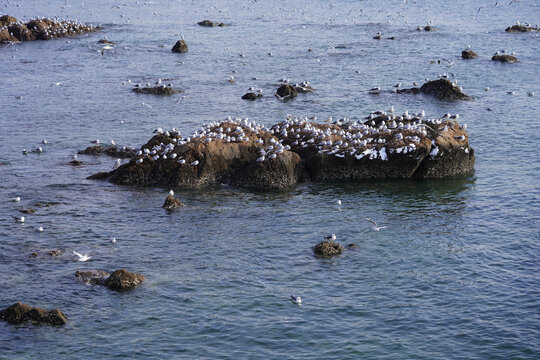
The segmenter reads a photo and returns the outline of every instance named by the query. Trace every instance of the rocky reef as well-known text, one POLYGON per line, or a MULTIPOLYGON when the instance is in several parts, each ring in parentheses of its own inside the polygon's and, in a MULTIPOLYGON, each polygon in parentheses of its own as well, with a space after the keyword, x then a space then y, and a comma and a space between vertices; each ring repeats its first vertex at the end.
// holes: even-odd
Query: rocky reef
POLYGON ((496 61, 504 63, 515 63, 520 61, 514 56, 509 54, 494 54, 491 60, 494 61, 496 61))
POLYGON ((401 89, 397 89, 396 92, 399 93, 420 94, 420 93, 433 96, 439 99, 452 101, 459 100, 471 100, 472 98, 465 94, 457 85, 457 83, 452 82, 446 78, 442 78, 437 80, 428 81, 419 88, 401 89))
POLYGON ((540 26, 538 25, 534 26, 530 24, 526 23, 524 24, 520 24, 519 22, 514 25, 510 26, 505 29, 506 32, 515 32, 513 33, 525 32, 540 31, 540 26))
POLYGON ((344 248, 342 245, 334 242, 325 241, 316 245, 313 250, 315 254, 320 256, 329 257, 337 255, 339 255, 343 252, 344 248))
POLYGON ((25 23, 11 16, 5 15, 0 18, 0 43, 7 43, 23 41, 46 40, 62 37, 79 35, 83 33, 94 32, 102 28, 84 24, 74 21, 56 21, 45 18, 32 20, 25 23))
POLYGON ((472 50, 471 49, 467 49, 462 51, 462 58, 465 59, 470 59, 477 58, 478 56, 478 54, 472 50))
POLYGON ((35 308, 24 303, 18 302, 13 305, 3 310, 0 310, 0 320, 3 320, 11 324, 21 324, 26 322, 30 322, 37 325, 44 324, 61 326, 66 324, 68 322, 68 318, 59 309, 51 310, 47 310, 40 308, 35 308))
POLYGON ((304 181, 359 181, 379 179, 433 178, 437 179, 468 176, 474 169, 474 150, 469 146, 466 125, 460 126, 457 122, 458 115, 446 115, 440 118, 428 119, 422 114, 407 114, 399 115, 392 112, 378 111, 370 114, 364 123, 345 119, 326 124, 311 122, 306 118, 289 116, 283 121, 268 128, 248 120, 228 118, 224 121, 207 124, 190 136, 183 137, 177 129, 167 131, 159 130, 135 155, 131 160, 108 173, 100 173, 89 178, 106 179, 113 183, 189 188, 226 183, 242 188, 257 190, 270 190, 285 189, 304 181))
POLYGON ((99 270, 77 271, 74 275, 82 282, 93 285, 100 285, 105 286, 114 291, 125 291, 130 290, 142 283, 145 279, 143 275, 129 272, 123 269, 119 269, 110 274, 104 271, 99 270))
POLYGON ((163 85, 159 85, 161 86, 149 87, 134 87, 132 90, 133 92, 146 94, 159 95, 171 95, 179 93, 183 92, 182 91, 182 90, 172 88, 174 87, 163 85))

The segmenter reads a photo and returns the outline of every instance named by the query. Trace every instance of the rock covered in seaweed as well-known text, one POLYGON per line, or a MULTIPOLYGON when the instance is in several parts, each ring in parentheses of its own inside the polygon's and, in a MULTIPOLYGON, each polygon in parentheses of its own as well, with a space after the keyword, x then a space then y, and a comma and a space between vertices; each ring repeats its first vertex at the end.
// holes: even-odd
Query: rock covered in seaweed
POLYGON ((337 255, 339 255, 343 252, 344 248, 342 245, 334 242, 332 242, 325 241, 318 244, 314 247, 314 253, 320 256, 329 257, 337 255))
POLYGON ((465 59, 470 59, 477 58, 478 56, 476 52, 475 52, 471 49, 467 49, 462 51, 462 58, 465 59))
POLYGON ((3 310, 0 310, 0 319, 12 324, 21 324, 29 321, 35 324, 45 324, 61 326, 66 324, 68 320, 67 316, 58 309, 50 310, 46 310, 42 308, 35 308, 24 303, 18 302, 3 310))
POLYGON ((163 205, 161 206, 165 209, 171 211, 181 207, 185 205, 177 198, 173 195, 168 195, 163 205))
POLYGON ((159 95, 171 95, 179 93, 183 92, 181 91, 183 90, 175 89, 171 86, 159 85, 161 86, 149 87, 134 87, 132 90, 133 92, 146 94, 159 95))
POLYGON ((472 100, 469 96, 462 92, 462 91, 457 85, 457 83, 454 83, 449 80, 445 78, 443 78, 436 80, 428 81, 419 88, 401 89, 396 90, 397 93, 407 93, 418 94, 420 93, 433 96, 438 98, 442 100, 448 100, 452 101, 459 100, 472 100))
POLYGON ((0 18, 0 43, 5 43, 23 41, 46 40, 62 37, 79 35, 79 34, 97 31, 102 28, 91 25, 87 25, 74 21, 55 21, 47 18, 31 20, 25 23, 11 16, 5 15, 0 18))
POLYGON ((469 146, 465 126, 461 126, 456 122, 458 115, 446 115, 440 118, 426 119, 424 114, 395 114, 391 112, 380 111, 371 113, 364 123, 344 119, 325 124, 311 122, 306 118, 289 117, 268 129, 259 124, 239 119, 210 123, 189 137, 182 137, 180 132, 175 129, 166 132, 162 130, 140 149, 130 162, 105 175, 112 183, 188 188, 226 183, 243 188, 258 190, 284 189, 303 181, 319 181, 336 180, 359 181, 373 179, 423 178, 441 178, 467 176, 474 170, 474 151, 469 146))

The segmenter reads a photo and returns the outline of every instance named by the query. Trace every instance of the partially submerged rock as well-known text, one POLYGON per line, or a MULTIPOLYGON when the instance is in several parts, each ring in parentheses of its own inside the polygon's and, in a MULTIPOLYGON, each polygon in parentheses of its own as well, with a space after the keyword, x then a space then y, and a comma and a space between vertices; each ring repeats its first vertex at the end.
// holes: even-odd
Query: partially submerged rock
POLYGON ((401 89, 396 90, 397 93, 408 93, 417 94, 422 93, 428 95, 434 96, 442 100, 448 100, 452 101, 457 100, 472 100, 469 96, 463 93, 461 89, 454 83, 445 78, 429 81, 424 84, 419 88, 401 89))
POLYGON ((113 41, 111 41, 107 39, 101 39, 97 42, 103 44, 117 45, 117 43, 113 41))
POLYGON ((142 283, 145 279, 143 275, 129 272, 123 269, 114 271, 112 274, 100 270, 78 271, 74 274, 79 280, 87 284, 94 285, 100 285, 105 286, 114 291, 123 291, 130 290, 142 283))
POLYGON ((163 86, 159 85, 161 86, 149 87, 136 87, 132 89, 133 92, 140 93, 156 95, 171 95, 179 93, 183 92, 181 91, 183 90, 175 89, 172 87, 163 86))
POLYGON ((32 252, 30 255, 30 257, 34 258, 43 257, 55 257, 59 256, 64 252, 60 249, 51 249, 53 250, 49 250, 37 252, 32 252))
POLYGON ((318 244, 314 247, 314 252, 315 254, 320 256, 329 257, 337 255, 339 255, 343 252, 344 248, 343 246, 337 243, 325 241, 318 244))
POLYGON ((262 97, 263 95, 259 93, 260 94, 255 94, 254 92, 250 92, 245 94, 242 96, 242 99, 249 100, 256 100, 258 98, 262 97))
POLYGON ((91 146, 83 150, 78 151, 78 154, 89 155, 97 155, 95 156, 103 155, 107 155, 112 157, 121 158, 130 158, 135 156, 135 150, 130 148, 124 147, 119 148, 115 146, 105 146, 98 145, 94 146, 91 146))
POLYGON ((190 137, 185 138, 176 130, 158 134, 151 138, 129 162, 106 174, 99 174, 100 178, 107 176, 110 181, 117 184, 178 187, 186 189, 209 185, 228 184, 239 187, 256 190, 268 190, 285 189, 303 181, 323 181, 336 180, 359 181, 374 179, 435 178, 461 177, 470 174, 474 168, 474 151, 469 146, 466 130, 449 117, 426 119, 421 115, 397 114, 381 112, 369 116, 366 122, 336 121, 331 124, 321 124, 310 122, 306 119, 290 117, 268 129, 259 124, 231 119, 206 125, 190 137))
POLYGON ((12 324, 21 324, 29 321, 35 324, 44 324, 61 326, 64 325, 68 322, 68 318, 59 309, 51 310, 47 310, 40 308, 35 308, 24 303, 18 302, 13 305, 3 310, 0 310, 0 319, 12 324))
POLYGON ((55 38, 78 35, 84 33, 92 32, 100 30, 102 28, 84 24, 74 21, 54 21, 50 19, 37 19, 24 23, 11 16, 5 15, 0 18, 0 43, 6 43, 22 41, 47 40, 55 38))
POLYGON ((162 207, 167 210, 170 211, 174 210, 183 206, 185 205, 177 198, 173 195, 168 195, 162 207))
POLYGON ((476 53, 472 50, 471 49, 467 49, 462 51, 462 58, 465 59, 469 59, 476 58, 478 57, 477 53, 476 53))
POLYGON ((540 31, 540 27, 538 25, 534 26, 530 24, 516 24, 514 25, 506 28, 505 31, 508 32, 527 32, 540 31))
POLYGON ((493 61, 497 61, 505 63, 515 63, 520 61, 515 57, 516 56, 505 54, 497 54, 493 56, 491 60, 493 61))
POLYGON ((280 99, 291 99, 297 96, 298 94, 297 88, 293 86, 288 84, 283 84, 277 89, 276 94, 280 99))
POLYGON ((436 28, 431 26, 432 25, 428 25, 424 27, 420 26, 418 26, 417 29, 419 31, 432 31, 436 30, 436 28))
POLYGON ((209 21, 211 20, 205 20, 198 22, 198 25, 208 27, 222 27, 226 25, 224 23, 209 21))
POLYGON ((173 47, 171 51, 177 53, 186 53, 188 52, 188 48, 187 44, 184 39, 180 39, 182 40, 177 41, 173 47))

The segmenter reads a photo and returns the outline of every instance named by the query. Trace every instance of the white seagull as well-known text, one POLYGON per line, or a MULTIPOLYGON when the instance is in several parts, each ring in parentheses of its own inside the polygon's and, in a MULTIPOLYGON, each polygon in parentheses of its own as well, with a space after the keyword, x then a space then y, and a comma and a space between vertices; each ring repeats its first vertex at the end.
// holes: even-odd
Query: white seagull
POLYGON ((13 217, 16 221, 20 223, 24 223, 25 222, 25 218, 24 216, 16 217, 18 216, 13 216, 13 217))
POLYGON ((174 196, 174 191, 172 190, 170 190, 168 194, 170 196, 174 196))
POLYGON ((336 235, 334 234, 329 235, 323 237, 327 240, 334 241, 336 240, 336 235))
POLYGON ((301 305, 302 301, 301 297, 299 296, 297 296, 291 295, 291 300, 294 304, 301 305))
POLYGON ((18 202, 18 204, 21 200, 21 198, 17 196, 17 197, 11 199, 12 202, 18 202))
POLYGON ((78 261, 83 262, 87 261, 92 258, 89 256, 90 252, 87 253, 83 255, 77 252, 73 251, 73 252, 77 257, 78 255, 78 261))
POLYGON ((378 226, 376 222, 368 218, 365 219, 368 221, 372 224, 372 229, 375 231, 380 231, 380 229, 383 229, 388 227, 386 226, 378 226))
POLYGON ((115 244, 117 240, 115 239, 117 238, 113 237, 109 239, 110 243, 115 244))

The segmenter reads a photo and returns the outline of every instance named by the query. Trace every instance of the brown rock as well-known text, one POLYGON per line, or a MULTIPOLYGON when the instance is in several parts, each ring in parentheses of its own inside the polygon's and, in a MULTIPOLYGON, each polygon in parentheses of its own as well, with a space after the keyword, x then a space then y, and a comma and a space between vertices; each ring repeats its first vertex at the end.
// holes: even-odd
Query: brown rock
POLYGON ((502 55, 494 55, 491 60, 493 61, 497 61, 505 63, 515 63, 520 61, 515 57, 516 56, 504 54, 502 55))
POLYGON ((87 271, 76 271, 75 276, 76 277, 81 281, 87 284, 94 285, 105 285, 105 281, 109 278, 110 274, 104 271, 98 270, 89 270, 87 271))
POLYGON ((29 214, 33 213, 37 210, 30 208, 26 209, 22 209, 18 210, 22 213, 27 214, 29 214))
POLYGON ((508 32, 525 32, 540 31, 540 27, 529 26, 525 25, 516 25, 518 24, 511 26, 506 28, 505 31, 508 32))
POLYGON ((98 42, 98 43, 105 44, 117 45, 117 43, 113 41, 111 41, 107 39, 100 39, 98 42))
POLYGON ((357 245, 353 243, 346 245, 351 249, 356 249, 357 247, 357 245))
POLYGON ((440 79, 427 82, 420 87, 420 91, 424 94, 431 95, 443 100, 471 100, 471 98, 460 90, 459 87, 453 85, 451 81, 444 79, 440 79))
POLYGON ((145 279, 143 275, 129 272, 123 269, 121 269, 113 272, 107 280, 105 280, 104 285, 108 287, 112 290, 119 291, 124 291, 132 289, 144 281, 145 279))
POLYGON ((173 46, 172 51, 173 52, 180 53, 184 53, 188 52, 188 47, 186 42, 182 39, 178 41, 177 41, 175 45, 173 46))
POLYGON ((142 88, 136 87, 131 90, 135 92, 140 93, 156 95, 171 95, 175 94, 180 93, 183 91, 181 90, 175 89, 171 87, 157 86, 155 87, 146 87, 142 88))
POLYGON ((328 257, 338 255, 340 255, 344 249, 343 246, 337 243, 325 241, 318 244, 314 247, 314 253, 320 256, 328 257))
POLYGON ((463 50, 462 53, 462 58, 465 59, 470 59, 478 57, 477 53, 470 49, 466 50, 463 50))
POLYGON ((216 23, 212 21, 208 20, 204 20, 200 22, 198 22, 198 25, 208 27, 217 27, 215 26, 222 27, 226 25, 223 23, 216 23))
POLYGON ((285 84, 280 86, 277 90, 276 95, 277 95, 282 99, 291 99, 297 96, 299 94, 298 93, 297 89, 293 86, 288 84, 285 84))
POLYGON ((171 211, 181 207, 185 205, 177 198, 173 195, 168 195, 162 207, 167 210, 171 211))
POLYGON ((41 308, 33 308, 26 304, 19 302, 5 309, 0 311, 0 319, 12 324, 20 324, 29 321, 35 324, 64 325, 67 323, 68 319, 61 311, 57 309, 48 311, 41 308))
POLYGON ((258 98, 262 97, 262 94, 256 94, 252 92, 251 92, 244 94, 242 97, 242 99, 249 100, 256 100, 258 98))
POLYGON ((19 21, 15 18, 11 16, 7 15, 4 15, 0 17, 0 27, 8 26, 13 23, 17 23, 15 22, 19 21))

